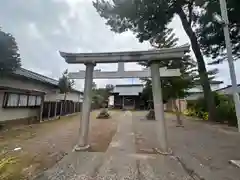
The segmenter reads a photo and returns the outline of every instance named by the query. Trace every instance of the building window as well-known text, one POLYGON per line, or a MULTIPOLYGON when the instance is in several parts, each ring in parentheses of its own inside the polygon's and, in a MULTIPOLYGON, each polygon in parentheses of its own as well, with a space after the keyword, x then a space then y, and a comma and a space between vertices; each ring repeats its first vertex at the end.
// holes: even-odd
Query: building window
POLYGON ((10 107, 14 107, 18 106, 19 96, 18 94, 13 94, 11 93, 7 95, 8 99, 7 97, 7 106, 10 107))
POLYGON ((19 101, 18 105, 21 107, 26 107, 28 104, 28 96, 26 95, 19 95, 19 101))
POLYGON ((41 104, 42 98, 39 96, 37 96, 36 99, 36 106, 40 106, 41 104))
POLYGON ((10 93, 6 92, 4 98, 3 107, 6 108, 10 108, 21 107, 19 108, 28 107, 36 107, 41 105, 42 100, 41 96, 31 95, 19 93, 10 93))
POLYGON ((34 96, 30 95, 28 101, 28 106, 35 106, 36 104, 36 96, 34 96))

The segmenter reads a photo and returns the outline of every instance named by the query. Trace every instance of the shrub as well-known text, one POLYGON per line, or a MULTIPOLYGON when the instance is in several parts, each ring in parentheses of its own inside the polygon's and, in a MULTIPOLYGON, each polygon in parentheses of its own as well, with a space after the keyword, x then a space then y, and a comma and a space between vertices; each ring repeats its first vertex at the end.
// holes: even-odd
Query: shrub
POLYGON ((237 120, 236 115, 235 108, 233 100, 231 96, 226 96, 220 95, 222 96, 220 102, 217 106, 216 108, 217 112, 217 115, 218 121, 223 123, 223 122, 227 121, 229 125, 234 126, 238 125, 237 124, 237 120))
MULTIPOLYGON (((219 122, 223 123, 227 121, 229 125, 234 126, 238 125, 237 124, 237 119, 235 113, 235 108, 232 96, 217 94, 219 93, 214 93, 214 97, 216 105, 216 111, 217 117, 216 121, 219 122)), ((194 102, 193 101, 188 104, 188 108, 187 112, 185 112, 186 115, 191 116, 197 117, 202 119, 207 120, 208 118, 208 116, 206 102, 204 99, 205 98, 201 98, 194 102)))
POLYGON ((184 114, 188 116, 193 116, 191 117, 197 116, 196 113, 195 109, 191 108, 193 109, 188 109, 184 111, 184 114))

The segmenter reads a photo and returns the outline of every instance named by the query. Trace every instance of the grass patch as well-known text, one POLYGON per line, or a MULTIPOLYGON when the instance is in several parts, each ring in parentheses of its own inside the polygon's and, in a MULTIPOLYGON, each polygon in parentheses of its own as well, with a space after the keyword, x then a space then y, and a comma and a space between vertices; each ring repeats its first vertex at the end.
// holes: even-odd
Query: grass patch
POLYGON ((22 173, 23 168, 22 167, 22 163, 21 163, 19 158, 14 156, 8 156, 5 154, 1 154, 3 155, 0 155, 1 160, 0 161, 0 179, 3 180, 21 180, 26 179, 22 173))

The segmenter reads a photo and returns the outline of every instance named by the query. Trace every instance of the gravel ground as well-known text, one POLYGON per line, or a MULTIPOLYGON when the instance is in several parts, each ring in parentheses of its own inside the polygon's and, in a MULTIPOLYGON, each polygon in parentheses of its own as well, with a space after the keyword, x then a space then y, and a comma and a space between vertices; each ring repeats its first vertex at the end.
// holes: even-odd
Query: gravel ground
MULTIPOLYGON (((17 128, 9 129, 8 131, 0 132, 0 140, 1 158, 16 157, 17 162, 12 165, 8 166, 10 176, 13 178, 19 179, 22 171, 24 175, 24 179, 26 179, 26 175, 30 179, 42 171, 51 167, 57 162, 62 159, 65 155, 71 152, 77 141, 79 125, 80 125, 79 121, 80 115, 78 114, 73 116, 63 117, 59 120, 55 120, 29 126, 22 126, 17 128), (17 151, 13 151, 12 149, 20 147, 21 149, 17 151)), ((96 119, 96 115, 100 112, 96 111, 91 113, 90 134, 91 151, 98 152, 105 152, 111 140, 113 135, 115 134, 117 122, 114 119, 114 114, 111 119, 96 119)))
MULTIPOLYGON (((176 127, 176 117, 172 114, 165 114, 167 127, 169 145, 175 156, 187 171, 200 179, 207 180, 240 180, 240 169, 229 163, 229 160, 240 160, 240 134, 236 130, 236 128, 228 127, 226 125, 212 124, 201 121, 191 120, 188 118, 183 117, 184 127, 176 127)), ((136 137, 137 151, 138 153, 155 154, 154 148, 158 148, 159 144, 157 140, 155 121, 144 120, 145 112, 135 112, 134 126, 136 137)))

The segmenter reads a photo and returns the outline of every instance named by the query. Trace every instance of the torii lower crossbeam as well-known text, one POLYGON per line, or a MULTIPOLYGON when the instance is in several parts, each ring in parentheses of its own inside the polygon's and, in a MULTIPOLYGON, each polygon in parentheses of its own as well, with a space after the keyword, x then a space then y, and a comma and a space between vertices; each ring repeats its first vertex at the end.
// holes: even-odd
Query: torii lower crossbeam
MULTIPOLYGON (((132 78, 144 78, 151 77, 151 73, 150 69, 144 69, 146 70, 138 71, 111 71, 113 72, 101 71, 97 70, 93 72, 93 79, 113 79, 132 78)), ((169 77, 180 76, 181 74, 179 70, 180 69, 173 69, 161 68, 158 70, 162 73, 159 74, 159 76, 164 77, 169 77)), ((85 79, 86 75, 86 72, 84 71, 81 71, 77 72, 72 72, 68 75, 70 79, 85 79)))

